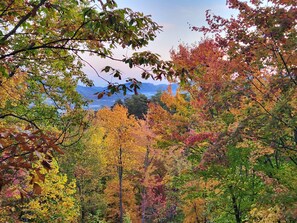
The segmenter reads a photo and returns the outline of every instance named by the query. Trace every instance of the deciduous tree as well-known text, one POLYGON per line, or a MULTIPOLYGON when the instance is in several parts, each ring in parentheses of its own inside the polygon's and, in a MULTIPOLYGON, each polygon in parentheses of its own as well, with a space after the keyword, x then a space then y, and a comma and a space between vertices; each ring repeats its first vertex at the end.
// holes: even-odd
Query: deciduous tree
MULTIPOLYGON (((155 38, 161 27, 152 20, 150 16, 146 16, 139 12, 135 12, 128 8, 120 9, 114 0, 101 1, 51 0, 39 0, 19 1, 9 0, 0 2, 0 17, 1 21, 0 30, 0 116, 1 134, 10 131, 9 127, 14 126, 22 132, 32 129, 25 139, 24 132, 22 136, 23 141, 18 141, 22 138, 16 138, 11 146, 19 145, 28 140, 32 142, 26 150, 37 159, 34 149, 40 144, 33 144, 30 134, 35 138, 45 135, 50 135, 55 146, 69 146, 79 140, 83 131, 87 126, 85 112, 81 107, 87 103, 76 91, 76 86, 79 81, 89 86, 93 84, 82 70, 84 65, 92 66, 82 58, 82 54, 87 53, 101 59, 109 59, 125 63, 128 67, 148 66, 153 69, 152 74, 145 70, 143 78, 154 77, 158 79, 162 78, 169 63, 161 61, 158 55, 148 52, 136 52, 131 57, 115 58, 113 53, 116 48, 130 47, 136 51, 155 38)), ((5 164, 9 168, 22 153, 18 152, 11 155, 11 159, 7 159, 0 144, 1 164, 5 164)), ((117 85, 109 83, 109 95, 122 90, 127 91, 126 85, 117 85)), ((117 78, 121 78, 121 74, 116 68, 106 67, 101 71, 110 73, 117 78)), ((133 81, 130 88, 136 90, 139 82, 133 81)), ((10 140, 6 140, 5 147, 9 147, 10 140)), ((93 71, 101 77, 98 71, 93 71)))
POLYGON ((137 136, 142 134, 140 125, 133 116, 128 116, 127 108, 117 105, 111 110, 106 108, 99 111, 96 115, 96 120, 95 125, 102 126, 104 129, 104 134, 103 141, 107 143, 104 149, 103 147, 105 157, 108 158, 106 169, 108 173, 109 182, 107 182, 106 194, 107 203, 111 205, 109 211, 113 214, 109 217, 116 221, 123 222, 124 214, 130 213, 132 220, 139 218, 139 214, 137 212, 136 202, 133 190, 136 182, 137 184, 137 177, 139 170, 143 168, 143 162, 145 155, 146 148, 142 144, 137 136))

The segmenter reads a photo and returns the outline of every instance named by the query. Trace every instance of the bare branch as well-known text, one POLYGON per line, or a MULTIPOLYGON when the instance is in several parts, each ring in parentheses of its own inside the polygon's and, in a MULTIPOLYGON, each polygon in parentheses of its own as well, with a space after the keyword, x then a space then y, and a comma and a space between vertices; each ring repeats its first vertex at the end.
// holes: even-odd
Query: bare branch
POLYGON ((101 76, 98 72, 89 62, 85 60, 79 55, 77 54, 79 53, 75 53, 79 58, 81 60, 92 68, 98 77, 105 81, 109 84, 111 84, 111 82, 110 82, 106 79, 101 76))

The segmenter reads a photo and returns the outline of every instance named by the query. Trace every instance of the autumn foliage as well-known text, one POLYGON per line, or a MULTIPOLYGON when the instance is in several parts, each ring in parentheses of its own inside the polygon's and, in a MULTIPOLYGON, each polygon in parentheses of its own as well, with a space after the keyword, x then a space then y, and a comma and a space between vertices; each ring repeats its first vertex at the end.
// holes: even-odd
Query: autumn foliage
MULTIPOLYGON (((0 27, 0 201, 0 222, 183 222, 187 223, 198 222, 238 223, 251 222, 274 223, 297 222, 297 123, 296 10, 297 2, 292 0, 245 1, 227 0, 228 7, 237 11, 236 17, 226 18, 206 12, 207 26, 191 28, 204 34, 204 39, 195 45, 182 44, 170 52, 172 62, 160 61, 159 57, 149 52, 135 53, 132 57, 119 60, 131 67, 150 66, 152 73, 143 69, 143 78, 153 76, 157 79, 167 76, 179 82, 179 90, 174 95, 170 88, 159 96, 158 100, 145 101, 144 105, 147 112, 135 117, 132 111, 120 105, 93 111, 85 111, 83 107, 87 102, 74 90, 78 80, 91 85, 81 69, 84 62, 78 53, 86 52, 118 61, 111 52, 118 46, 137 49, 148 44, 160 27, 147 17, 127 9, 118 9, 114 1, 99 1, 100 6, 90 7, 91 1, 39 1, 10 1, 0 3, 3 23, 0 27), (45 26, 53 27, 46 33, 45 26)), ((130 88, 108 82, 108 91, 96 93, 99 101, 103 95, 139 89, 135 79, 130 88)), ((110 72, 114 77, 121 78, 121 73, 115 68, 105 67, 102 72, 110 72)))

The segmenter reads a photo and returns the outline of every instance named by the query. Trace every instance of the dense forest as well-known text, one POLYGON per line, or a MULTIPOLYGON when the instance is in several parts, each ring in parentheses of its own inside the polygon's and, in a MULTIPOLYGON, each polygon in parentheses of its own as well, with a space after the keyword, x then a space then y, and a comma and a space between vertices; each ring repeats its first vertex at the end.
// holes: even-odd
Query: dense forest
POLYGON ((151 17, 127 8, 119 8, 114 0, 0 0, 0 222, 38 222, 42 223, 77 222, 93 223, 97 222, 188 223, 292 223, 297 222, 297 37, 297 2, 293 0, 251 0, 247 1, 227 0, 228 7, 236 11, 236 15, 228 19, 206 12, 207 27, 191 26, 192 32, 202 32, 205 38, 195 45, 182 44, 170 52, 171 60, 166 62, 156 53, 141 50, 155 39, 161 28, 151 17), (103 59, 120 62, 141 71, 143 79, 165 79, 179 83, 179 89, 175 95, 169 88, 167 92, 160 92, 149 100, 138 93, 142 83, 134 78, 126 80, 129 84, 112 83, 104 79, 104 72, 120 80, 123 75, 116 67, 106 66, 100 72, 94 69, 98 76, 108 87, 106 91, 96 93, 98 101, 105 95, 135 93, 133 97, 124 101, 117 101, 114 106, 96 111, 83 109, 89 103, 75 90, 79 82, 91 87, 93 83, 82 70, 84 66, 91 66, 81 55, 85 53, 103 59), (116 49, 128 47, 136 51, 130 57, 116 58, 114 53, 116 49))

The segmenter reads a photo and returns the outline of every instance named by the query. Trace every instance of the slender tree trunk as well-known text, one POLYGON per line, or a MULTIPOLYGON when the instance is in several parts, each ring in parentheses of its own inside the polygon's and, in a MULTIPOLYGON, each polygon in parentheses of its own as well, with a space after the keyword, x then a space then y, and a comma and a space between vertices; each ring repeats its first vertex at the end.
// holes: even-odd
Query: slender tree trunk
POLYGON ((241 220, 240 211, 237 205, 235 196, 232 194, 232 199, 233 207, 236 219, 236 221, 237 223, 241 223, 241 220))
POLYGON ((122 154, 122 149, 120 146, 119 150, 119 154, 118 169, 119 185, 119 212, 120 210, 119 218, 119 222, 122 223, 123 223, 123 209, 122 192, 122 185, 123 175, 123 171, 122 154))
POLYGON ((255 194, 256 196, 255 189, 255 172, 253 168, 252 170, 252 196, 251 201, 254 201, 255 199, 255 194))
POLYGON ((280 168, 279 159, 279 151, 276 149, 274 153, 275 161, 277 170, 278 169, 280 168))
POLYGON ((242 222, 241 220, 241 216, 239 207, 238 207, 236 198, 233 192, 232 186, 229 186, 229 188, 231 195, 232 202, 234 214, 236 219, 236 223, 240 223, 242 222))
MULTIPOLYGON (((145 186, 143 186, 142 191, 142 197, 141 210, 141 214, 142 218, 141 219, 141 223, 145 223, 146 212, 147 206, 147 198, 148 200, 147 194, 147 190, 145 186)), ((144 176, 146 176, 146 174, 148 167, 150 163, 149 158, 150 149, 148 145, 147 147, 146 154, 144 162, 144 176)))
POLYGON ((84 199, 83 192, 83 188, 82 188, 84 183, 82 178, 82 183, 80 182, 78 182, 77 186, 80 200, 81 206, 81 210, 80 208, 81 213, 80 220, 81 223, 84 223, 85 215, 85 208, 84 199))
POLYGON ((141 223, 145 223, 146 211, 146 205, 147 207, 146 203, 147 197, 146 191, 146 188, 143 188, 142 197, 141 212, 141 223))
POLYGON ((195 215, 196 223, 200 223, 199 217, 197 211, 196 203, 194 203, 194 207, 195 215))

